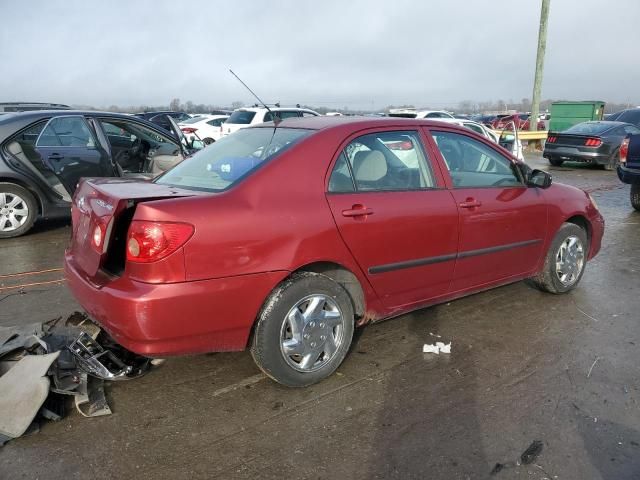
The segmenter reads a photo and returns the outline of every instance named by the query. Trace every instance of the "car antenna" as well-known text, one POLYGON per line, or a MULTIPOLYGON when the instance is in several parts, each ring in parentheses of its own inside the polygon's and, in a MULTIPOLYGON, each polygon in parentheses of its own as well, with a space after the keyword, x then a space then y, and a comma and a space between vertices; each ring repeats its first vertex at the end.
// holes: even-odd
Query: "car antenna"
POLYGON ((267 109, 273 119, 274 123, 276 127, 280 123, 281 119, 275 115, 273 113, 266 103, 261 100, 259 96, 244 83, 233 70, 229 69, 230 73, 253 95, 258 101, 262 105, 267 109))

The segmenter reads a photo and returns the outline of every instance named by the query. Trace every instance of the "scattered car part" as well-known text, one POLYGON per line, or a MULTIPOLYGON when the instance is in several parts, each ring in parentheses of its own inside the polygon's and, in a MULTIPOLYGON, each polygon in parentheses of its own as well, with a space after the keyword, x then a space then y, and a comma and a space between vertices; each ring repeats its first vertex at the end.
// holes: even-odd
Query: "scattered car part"
POLYGON ((57 359, 59 352, 42 355, 28 355, 24 357, 12 368, 0 378, 0 424, 0 434, 13 438, 19 437, 25 433, 45 401, 49 393, 50 379, 46 376, 51 364, 57 359))
POLYGON ((92 375, 105 380, 118 380, 126 376, 132 371, 132 367, 126 365, 110 351, 102 348, 97 342, 83 331, 68 347, 75 356, 82 368, 92 375))

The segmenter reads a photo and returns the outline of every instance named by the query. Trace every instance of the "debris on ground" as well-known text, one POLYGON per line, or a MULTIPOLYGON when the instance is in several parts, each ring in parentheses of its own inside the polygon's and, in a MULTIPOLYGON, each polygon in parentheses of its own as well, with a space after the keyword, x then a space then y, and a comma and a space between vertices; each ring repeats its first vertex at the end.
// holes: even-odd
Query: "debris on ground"
POLYGON ((543 449, 543 441, 534 440, 531 444, 521 455, 520 460, 522 464, 527 465, 533 463, 541 453, 543 449))
POLYGON ((60 318, 47 322, 11 327, 0 327, 0 447, 9 440, 40 430, 37 421, 41 419, 59 421, 65 416, 65 397, 72 396, 79 413, 88 418, 112 414, 105 395, 104 382, 136 378, 146 373, 151 367, 151 359, 137 355, 118 345, 99 327, 82 314, 76 312, 64 321, 60 318))
POLYGON ((490 475, 494 475, 505 469, 515 467, 521 465, 528 465, 534 463, 543 450, 543 442, 535 439, 521 455, 517 462, 512 461, 503 463, 496 463, 490 473, 490 475))
POLYGON ((444 353, 449 354, 451 350, 451 342, 447 344, 441 342, 437 342, 434 344, 424 344, 423 349, 423 353, 436 353, 434 354, 444 353))

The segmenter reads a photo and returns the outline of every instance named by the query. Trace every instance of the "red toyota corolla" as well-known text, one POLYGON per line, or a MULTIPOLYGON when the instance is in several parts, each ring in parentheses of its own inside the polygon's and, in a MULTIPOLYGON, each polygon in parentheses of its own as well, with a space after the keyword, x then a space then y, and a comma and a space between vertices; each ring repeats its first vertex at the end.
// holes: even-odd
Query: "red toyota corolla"
POLYGON ((71 290, 90 315, 125 348, 152 357, 250 348, 257 365, 274 380, 289 386, 307 386, 329 375, 344 361, 356 326, 523 279, 530 279, 551 293, 566 293, 578 284, 587 262, 599 252, 605 222, 587 193, 573 187, 552 183, 550 175, 517 162, 504 150, 467 129, 434 121, 380 118, 320 117, 294 119, 247 128, 225 137, 151 182, 116 179, 88 179, 81 182, 73 203, 73 235, 64 265, 71 290))

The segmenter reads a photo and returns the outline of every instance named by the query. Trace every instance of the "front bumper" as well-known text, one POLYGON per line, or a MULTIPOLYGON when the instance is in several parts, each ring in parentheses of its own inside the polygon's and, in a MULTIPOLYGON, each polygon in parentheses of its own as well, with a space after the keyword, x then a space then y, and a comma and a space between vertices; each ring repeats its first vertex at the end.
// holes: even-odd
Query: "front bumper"
POLYGON ((286 276, 289 272, 270 272, 208 280, 167 284, 149 284, 120 277, 101 287, 94 285, 84 277, 68 252, 65 256, 65 274, 69 288, 87 313, 121 345, 138 354, 153 357, 201 353, 217 351, 232 351, 245 349, 254 322, 264 301, 274 287, 286 276))
POLYGON ((599 252, 601 248, 601 244, 604 233, 605 225, 605 221, 601 214, 597 212, 598 213, 590 218, 591 230, 590 246, 587 258, 589 260, 593 259, 599 252))
POLYGON ((617 174, 619 178, 623 183, 632 184, 640 184, 640 169, 630 168, 619 165, 616 170, 617 170, 617 174))
POLYGON ((543 157, 549 159, 555 158, 570 161, 598 164, 608 164, 610 160, 610 153, 599 151, 583 151, 576 147, 568 147, 560 146, 558 147, 545 145, 543 157))

